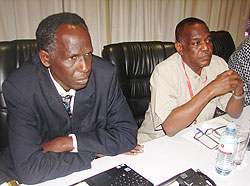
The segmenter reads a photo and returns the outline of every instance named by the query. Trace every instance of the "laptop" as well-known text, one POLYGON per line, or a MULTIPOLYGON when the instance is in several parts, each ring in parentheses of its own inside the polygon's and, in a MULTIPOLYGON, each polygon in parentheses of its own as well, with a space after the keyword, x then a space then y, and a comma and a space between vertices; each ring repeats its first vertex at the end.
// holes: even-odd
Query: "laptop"
POLYGON ((69 186, 118 186, 116 185, 124 186, 129 185, 134 186, 153 186, 153 184, 148 180, 135 171, 131 168, 125 164, 121 164, 117 166, 105 171, 91 177, 78 182, 71 185, 69 186))

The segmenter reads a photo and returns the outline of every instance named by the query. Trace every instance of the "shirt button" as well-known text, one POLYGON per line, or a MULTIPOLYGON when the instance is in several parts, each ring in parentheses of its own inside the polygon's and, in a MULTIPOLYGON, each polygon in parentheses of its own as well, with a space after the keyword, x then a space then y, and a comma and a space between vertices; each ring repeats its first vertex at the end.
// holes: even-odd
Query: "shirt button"
POLYGON ((193 77, 196 79, 199 77, 196 75, 193 77))

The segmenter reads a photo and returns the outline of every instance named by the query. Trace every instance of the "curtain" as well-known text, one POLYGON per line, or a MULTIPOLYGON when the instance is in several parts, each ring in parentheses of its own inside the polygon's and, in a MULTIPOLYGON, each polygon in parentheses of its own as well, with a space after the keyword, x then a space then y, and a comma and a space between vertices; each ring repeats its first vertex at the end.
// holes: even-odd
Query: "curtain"
POLYGON ((35 32, 38 25, 41 20, 51 14, 55 13, 62 12, 62 0, 0 0, 0 40, 2 41, 18 39, 35 39, 35 32))
POLYGON ((90 35, 91 35, 92 44, 94 49, 94 54, 101 55, 101 51, 103 47, 103 45, 107 43, 107 38, 106 19, 106 1, 104 0, 65 0, 64 3, 64 11, 67 12, 71 12, 76 13, 79 15, 84 18, 88 27, 90 35))
POLYGON ((150 40, 175 41, 174 31, 178 22, 185 18, 190 16, 197 17, 205 21, 211 30, 226 30, 230 32, 237 47, 243 41, 250 11, 250 0, 0 0, 0 41, 19 39, 35 39, 35 32, 38 25, 41 20, 49 15, 60 12, 73 12, 78 14, 85 19, 89 29, 95 54, 101 55, 101 50, 105 44, 129 41, 145 41, 150 40))
POLYGON ((230 32, 234 40, 236 45, 238 45, 243 41, 250 11, 250 0, 110 0, 110 13, 111 23, 110 27, 111 29, 110 33, 111 37, 110 43, 135 40, 154 40, 173 41, 175 40, 174 33, 176 25, 183 19, 190 16, 199 18, 206 22, 209 28, 214 31, 221 30, 226 30, 230 32))

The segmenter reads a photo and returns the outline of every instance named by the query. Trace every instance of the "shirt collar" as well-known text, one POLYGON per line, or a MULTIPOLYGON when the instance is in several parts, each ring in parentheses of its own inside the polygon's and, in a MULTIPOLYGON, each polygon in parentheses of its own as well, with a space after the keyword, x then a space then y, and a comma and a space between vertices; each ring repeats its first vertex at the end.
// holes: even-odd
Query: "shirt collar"
POLYGON ((49 74, 58 92, 60 96, 64 96, 68 95, 75 96, 75 90, 73 89, 68 90, 70 91, 65 91, 62 87, 53 77, 49 68, 48 67, 49 74))
POLYGON ((206 67, 203 67, 201 71, 201 75, 200 76, 197 74, 184 62, 185 66, 185 69, 187 74, 189 78, 195 80, 200 80, 200 78, 202 82, 205 82, 206 81, 207 73, 206 67))

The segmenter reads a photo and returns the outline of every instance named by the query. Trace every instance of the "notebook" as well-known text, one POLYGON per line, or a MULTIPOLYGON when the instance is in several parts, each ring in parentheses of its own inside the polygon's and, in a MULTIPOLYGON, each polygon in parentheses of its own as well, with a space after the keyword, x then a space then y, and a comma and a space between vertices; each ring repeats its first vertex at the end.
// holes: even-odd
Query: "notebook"
POLYGON ((96 175, 78 182, 71 185, 69 186, 119 186, 117 185, 124 186, 128 185, 135 186, 153 186, 153 184, 145 178, 131 168, 125 164, 122 164, 107 170, 96 175))

